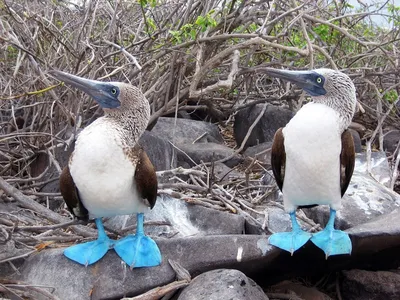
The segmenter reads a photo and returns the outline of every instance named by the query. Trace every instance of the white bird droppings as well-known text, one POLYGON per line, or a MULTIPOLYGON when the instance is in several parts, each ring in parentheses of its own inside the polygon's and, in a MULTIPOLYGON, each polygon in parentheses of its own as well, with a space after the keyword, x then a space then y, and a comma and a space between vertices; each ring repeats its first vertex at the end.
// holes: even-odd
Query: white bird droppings
POLYGON ((241 262, 242 258, 243 251, 243 247, 238 247, 237 258, 236 258, 238 262, 241 262))

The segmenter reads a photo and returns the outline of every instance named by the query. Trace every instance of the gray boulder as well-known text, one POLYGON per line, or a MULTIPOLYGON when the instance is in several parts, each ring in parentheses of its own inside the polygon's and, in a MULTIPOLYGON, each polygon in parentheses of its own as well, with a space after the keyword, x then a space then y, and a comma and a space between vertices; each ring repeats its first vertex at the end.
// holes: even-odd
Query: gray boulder
POLYGON ((152 132, 145 131, 143 135, 139 138, 139 143, 143 148, 146 152, 150 160, 153 164, 156 170, 159 171, 171 169, 177 167, 177 157, 176 152, 172 145, 166 140, 158 136, 152 132))
MULTIPOLYGON (((291 223, 289 214, 287 213, 283 210, 277 207, 271 207, 269 208, 268 209, 268 215, 267 228, 271 230, 273 232, 286 232, 291 230, 291 223)), ((302 225, 301 222, 300 225, 302 225)))
POLYGON ((218 183, 227 183, 233 181, 231 180, 242 178, 243 180, 246 176, 242 173, 237 171, 237 170, 230 168, 223 163, 216 162, 214 165, 214 170, 213 168, 215 179, 218 183))
MULTIPOLYGON (((231 156, 234 152, 234 150, 224 145, 210 142, 211 143, 181 144, 179 147, 181 151, 177 152, 179 162, 185 162, 192 166, 196 164, 200 164, 202 162, 207 162, 216 161, 231 156)), ((240 163, 243 160, 241 156, 236 154, 231 158, 224 163, 229 167, 233 167, 240 163)))
POLYGON ((246 157, 256 158, 262 163, 265 168, 270 169, 271 167, 271 153, 272 141, 268 141, 270 142, 266 142, 256 145, 247 148, 243 154, 246 157))
POLYGON ((385 271, 370 271, 353 269, 355 270, 342 271, 343 277, 341 290, 344 300, 370 300, 393 299, 400 299, 400 274, 395 272, 385 271))
POLYGON ((155 125, 152 130, 154 134, 173 143, 177 145, 184 144, 191 144, 196 141, 198 143, 205 143, 209 142, 216 143, 222 143, 223 139, 219 131, 218 126, 214 124, 201 121, 197 121, 188 119, 179 119, 163 117, 160 117, 155 125))
POLYGON ((400 141, 400 130, 392 130, 385 134, 383 142, 384 150, 390 152, 390 153, 394 153, 398 144, 400 141))
POLYGON ((359 134, 356 130, 349 128, 351 129, 348 129, 352 135, 354 143, 355 148, 355 152, 357 153, 361 153, 362 151, 362 146, 361 139, 359 134))
MULTIPOLYGON (((264 114, 254 128, 246 143, 246 147, 257 145, 265 142, 272 141, 276 130, 286 125, 294 115, 290 110, 272 105, 269 104, 264 114)), ((241 110, 235 115, 234 130, 234 136, 238 145, 241 145, 250 127, 261 112, 264 104, 258 104, 241 110)))
POLYGON ((185 288, 178 298, 178 300, 223 300, 227 299, 234 300, 268 300, 268 298, 263 291, 254 281, 238 270, 220 269, 207 272, 200 275, 193 279, 189 286, 185 288))
MULTIPOLYGON (((158 197, 155 207, 150 211, 145 214, 145 221, 154 223, 158 225, 146 225, 145 229, 148 234, 159 237, 179 237, 200 236, 213 235, 236 234, 242 234, 244 231, 244 219, 242 216, 212 209, 199 205, 189 204, 182 200, 172 198, 168 196, 158 197), (169 225, 159 225, 164 223, 169 225)), ((118 216, 111 218, 105 222, 106 226, 115 230, 127 228, 136 224, 136 215, 129 216, 118 216)), ((136 229, 132 229, 125 233, 134 233, 136 229)))

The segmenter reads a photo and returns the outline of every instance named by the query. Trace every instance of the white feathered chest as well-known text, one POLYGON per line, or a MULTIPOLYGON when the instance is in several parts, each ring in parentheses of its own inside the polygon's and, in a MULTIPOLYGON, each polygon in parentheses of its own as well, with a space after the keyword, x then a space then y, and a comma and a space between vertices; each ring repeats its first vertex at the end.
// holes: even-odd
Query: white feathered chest
POLYGON ((77 140, 75 150, 69 165, 71 174, 78 189, 81 200, 84 205, 89 212, 90 216, 95 218, 143 212, 149 208, 144 204, 138 194, 134 177, 136 167, 125 154, 123 150, 122 136, 121 131, 117 130, 116 126, 105 118, 99 118, 81 132, 77 140))
POLYGON ((334 110, 326 105, 315 103, 309 103, 303 106, 283 130, 285 151, 286 155, 285 174, 283 188, 283 194, 285 209, 290 212, 295 210, 297 206, 301 205, 322 204, 329 204, 334 209, 339 209, 341 200, 340 185, 340 164, 341 138, 339 114, 334 110))

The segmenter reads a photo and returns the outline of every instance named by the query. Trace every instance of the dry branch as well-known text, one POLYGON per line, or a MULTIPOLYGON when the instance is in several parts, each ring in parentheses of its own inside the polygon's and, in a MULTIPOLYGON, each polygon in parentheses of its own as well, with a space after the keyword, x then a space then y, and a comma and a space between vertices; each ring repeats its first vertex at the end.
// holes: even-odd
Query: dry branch
POLYGON ((133 297, 129 298, 123 298, 120 300, 157 300, 169 293, 185 287, 189 285, 189 284, 186 280, 182 280, 180 281, 176 281, 162 287, 158 287, 138 296, 133 297))

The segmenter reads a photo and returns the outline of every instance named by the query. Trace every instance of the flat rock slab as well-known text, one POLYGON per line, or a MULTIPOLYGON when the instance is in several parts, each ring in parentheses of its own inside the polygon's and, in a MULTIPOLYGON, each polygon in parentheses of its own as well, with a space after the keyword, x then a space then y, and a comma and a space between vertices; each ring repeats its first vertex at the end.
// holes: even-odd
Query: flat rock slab
POLYGON ((300 249, 292 256, 287 252, 268 245, 267 236, 253 235, 241 235, 207 236, 200 237, 156 240, 163 256, 163 263, 159 267, 131 270, 124 265, 114 251, 109 251, 104 258, 92 266, 86 268, 71 261, 64 257, 62 253, 63 249, 44 250, 28 259, 20 271, 20 278, 14 278, 32 284, 49 286, 55 288, 55 295, 63 299, 110 299, 136 295, 155 287, 167 284, 175 280, 176 275, 168 263, 168 259, 172 259, 187 269, 193 277, 207 271, 224 268, 236 269, 241 271, 259 283, 275 283, 285 279, 294 277, 340 270, 345 268, 380 267, 385 260, 389 267, 393 268, 395 263, 399 261, 400 241, 400 211, 395 211, 373 221, 348 230, 353 244, 353 251, 351 256, 346 255, 330 257, 326 261, 324 253, 310 242, 300 249))
POLYGON ((178 298, 178 300, 246 300, 268 300, 268 298, 260 287, 243 273, 237 270, 227 269, 219 269, 204 273, 193 279, 189 286, 185 288, 178 298))
POLYGON ((227 267, 249 272, 251 269, 260 270, 263 265, 268 265, 268 262, 281 252, 269 245, 265 236, 230 235, 232 236, 222 236, 161 240, 156 240, 163 256, 163 261, 161 266, 150 268, 143 268, 130 270, 113 251, 109 251, 104 258, 92 266, 84 267, 67 259, 62 253, 63 249, 46 250, 30 257, 21 271, 21 280, 34 284, 50 286, 56 289, 54 294, 61 299, 77 300, 94 299, 111 299, 140 294, 152 288, 170 283, 175 280, 176 275, 168 262, 168 258, 177 261, 194 276, 209 270, 227 267))

